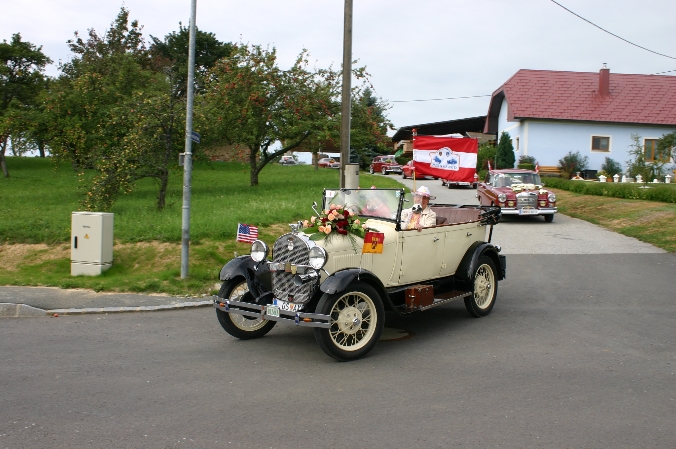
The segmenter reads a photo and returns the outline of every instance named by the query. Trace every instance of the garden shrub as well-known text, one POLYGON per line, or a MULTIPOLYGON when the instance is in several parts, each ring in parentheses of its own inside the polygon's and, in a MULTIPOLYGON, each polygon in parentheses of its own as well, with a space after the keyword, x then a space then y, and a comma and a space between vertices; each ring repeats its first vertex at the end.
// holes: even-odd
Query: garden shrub
POLYGON ((606 175, 611 177, 617 174, 622 175, 623 171, 622 170, 622 165, 618 162, 611 158, 606 157, 604 162, 601 167, 602 170, 608 174, 606 175))
POLYGON ((669 203, 676 203, 676 185, 666 184, 657 184, 648 188, 642 188, 644 184, 630 183, 603 183, 597 182, 575 181, 559 178, 547 178, 546 183, 547 187, 557 188, 580 194, 613 197, 627 199, 636 199, 654 201, 669 203))
POLYGON ((479 171, 488 169, 488 161, 495 161, 496 151, 497 151, 496 147, 488 143, 484 143, 478 147, 477 162, 477 170, 479 171))
POLYGON ((578 151, 574 153, 570 150, 563 158, 559 160, 559 164, 558 167, 561 173, 561 177, 568 179, 574 174, 583 170, 587 169, 588 163, 588 156, 582 156, 578 151))

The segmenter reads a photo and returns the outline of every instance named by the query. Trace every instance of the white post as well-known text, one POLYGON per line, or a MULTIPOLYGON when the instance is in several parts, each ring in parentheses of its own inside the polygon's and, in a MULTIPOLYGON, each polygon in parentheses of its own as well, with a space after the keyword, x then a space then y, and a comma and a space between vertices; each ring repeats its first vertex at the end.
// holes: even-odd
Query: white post
POLYGON ((613 177, 614 182, 617 183, 620 181, 620 176, 619 174, 615 174, 613 177))

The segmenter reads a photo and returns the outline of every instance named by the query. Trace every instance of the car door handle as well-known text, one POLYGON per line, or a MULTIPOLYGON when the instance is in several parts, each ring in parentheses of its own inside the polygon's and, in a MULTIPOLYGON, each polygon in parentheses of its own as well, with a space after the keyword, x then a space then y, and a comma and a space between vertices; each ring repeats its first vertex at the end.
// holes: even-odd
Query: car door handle
POLYGON ((433 241, 436 242, 440 239, 438 237, 434 237, 433 241))
POLYGON ((467 231, 467 236, 472 236, 472 233, 468 232, 467 231))

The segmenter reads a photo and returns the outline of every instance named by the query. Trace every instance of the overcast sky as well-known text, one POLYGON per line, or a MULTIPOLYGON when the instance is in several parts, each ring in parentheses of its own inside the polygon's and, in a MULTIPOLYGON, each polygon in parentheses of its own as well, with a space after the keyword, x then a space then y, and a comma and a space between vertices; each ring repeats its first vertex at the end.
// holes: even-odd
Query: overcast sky
MULTIPOLYGON (((519 69, 532 69, 597 72, 605 62, 613 73, 649 74, 675 70, 667 75, 676 75, 676 60, 656 55, 632 46, 580 20, 549 0, 354 0, 353 57, 367 67, 377 94, 387 101, 489 95, 519 69)), ((201 30, 215 33, 219 40, 269 45, 277 48, 281 67, 288 67, 302 48, 308 49, 317 67, 339 66, 342 60, 343 21, 344 0, 197 0, 197 24, 201 30)), ((123 4, 144 27, 144 35, 162 36, 189 22, 190 0, 128 0, 122 1, 62 0, 0 0, 0 39, 9 40, 13 33, 20 32, 25 40, 43 46, 43 51, 56 62, 70 58, 66 42, 77 31, 84 35, 90 27, 102 34, 110 25, 123 4)), ((676 57, 676 0, 556 0, 571 10, 615 34, 653 51, 676 57)), ((490 97, 470 99, 401 103, 393 102, 389 115, 395 127, 485 115, 490 97)), ((55 64, 46 71, 51 75, 59 74, 55 64)))

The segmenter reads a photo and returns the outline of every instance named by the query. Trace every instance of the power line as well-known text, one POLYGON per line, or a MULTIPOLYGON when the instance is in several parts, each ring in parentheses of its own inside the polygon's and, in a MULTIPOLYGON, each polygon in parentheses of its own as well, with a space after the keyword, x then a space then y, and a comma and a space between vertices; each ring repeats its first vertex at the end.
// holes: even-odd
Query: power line
POLYGON ((670 71, 666 71, 655 73, 652 75, 657 75, 666 73, 675 72, 676 72, 676 70, 668 70, 670 71))
POLYGON ((607 30, 577 14, 554 0, 549 0, 551 1, 565 10, 583 20, 605 32, 632 45, 652 53, 665 57, 672 59, 676 59, 676 57, 669 56, 649 49, 629 41, 607 30))
POLYGON ((472 98, 490 97, 492 95, 487 95, 468 96, 456 97, 442 98, 426 99, 404 100, 393 100, 389 102, 393 103, 416 102, 438 101, 449 100, 467 99, 472 98))

